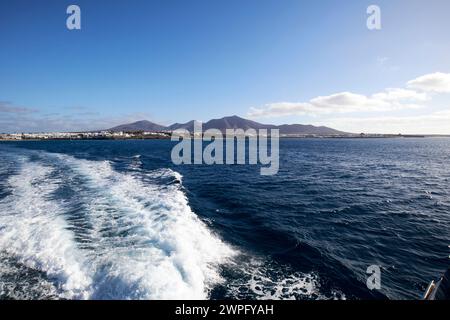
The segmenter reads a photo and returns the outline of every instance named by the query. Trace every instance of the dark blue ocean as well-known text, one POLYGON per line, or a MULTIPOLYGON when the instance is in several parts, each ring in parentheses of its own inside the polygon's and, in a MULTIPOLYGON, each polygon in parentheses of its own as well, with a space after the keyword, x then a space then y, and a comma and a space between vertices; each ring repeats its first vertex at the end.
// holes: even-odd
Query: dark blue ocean
POLYGON ((172 165, 170 158, 172 142, 164 140, 126 141, 80 141, 0 142, 0 299, 7 299, 278 299, 420 299, 429 281, 439 276, 450 266, 450 138, 417 139, 281 139, 280 144, 280 172, 274 176, 261 176, 258 165, 172 165), (366 268, 371 265, 381 265, 381 289, 370 291, 366 285, 366 268))

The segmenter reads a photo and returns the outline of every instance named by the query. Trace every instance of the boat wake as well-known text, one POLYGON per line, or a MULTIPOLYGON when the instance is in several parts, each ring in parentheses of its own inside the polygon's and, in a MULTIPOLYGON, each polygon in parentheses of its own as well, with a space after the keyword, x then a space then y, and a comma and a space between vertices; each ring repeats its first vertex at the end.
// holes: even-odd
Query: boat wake
POLYGON ((19 168, 2 183, 2 189, 6 190, 0 200, 0 254, 4 257, 0 266, 0 295, 12 298, 35 298, 36 292, 47 292, 46 298, 91 299, 207 299, 211 289, 223 280, 220 274, 220 268, 235 255, 236 251, 222 241, 193 213, 183 192, 180 175, 172 170, 165 169, 148 172, 141 170, 117 172, 109 162, 84 160, 61 154, 29 152, 26 156, 9 154, 13 159, 9 163, 19 168), (35 290, 23 289, 14 276, 22 272, 28 275, 28 283, 36 283, 35 290), (27 272, 23 269, 29 269, 36 272, 27 272))

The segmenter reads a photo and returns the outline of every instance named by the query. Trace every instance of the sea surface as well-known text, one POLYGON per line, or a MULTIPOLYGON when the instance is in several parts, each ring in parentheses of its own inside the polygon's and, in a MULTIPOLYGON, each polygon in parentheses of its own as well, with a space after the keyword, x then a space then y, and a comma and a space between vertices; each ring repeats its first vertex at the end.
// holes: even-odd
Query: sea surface
POLYGON ((173 165, 169 156, 174 143, 166 140, 124 141, 31 141, 0 143, 0 299, 336 299, 420 299, 429 281, 440 275, 450 266, 450 139, 428 138, 424 139, 281 139, 280 144, 280 172, 274 176, 261 176, 259 167, 254 165, 173 165), (381 290, 368 290, 366 269, 372 265, 381 265, 381 290))

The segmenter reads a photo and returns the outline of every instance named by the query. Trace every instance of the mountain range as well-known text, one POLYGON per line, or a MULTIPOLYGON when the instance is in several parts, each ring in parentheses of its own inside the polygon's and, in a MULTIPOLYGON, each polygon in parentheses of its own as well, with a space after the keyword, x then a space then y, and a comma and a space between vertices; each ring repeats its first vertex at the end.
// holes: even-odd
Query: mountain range
MULTIPOLYGON (((280 134, 289 135, 345 135, 347 133, 323 126, 319 126, 296 124, 272 125, 268 124, 264 124, 236 116, 230 116, 217 119, 213 119, 203 123, 203 130, 214 129, 218 129, 223 132, 227 129, 241 129, 246 130, 251 128, 256 130, 263 129, 280 129, 280 134)), ((150 132, 171 131, 179 129, 185 129, 193 133, 195 120, 184 123, 175 123, 169 126, 161 125, 145 120, 135 122, 121 125, 108 129, 108 131, 114 132, 125 131, 123 132, 144 131, 150 132)))

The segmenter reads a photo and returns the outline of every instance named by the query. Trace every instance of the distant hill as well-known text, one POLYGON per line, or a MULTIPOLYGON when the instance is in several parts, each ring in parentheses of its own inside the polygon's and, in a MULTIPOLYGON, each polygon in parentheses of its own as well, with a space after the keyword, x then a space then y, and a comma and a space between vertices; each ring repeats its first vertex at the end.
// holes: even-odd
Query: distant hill
POLYGON ((161 131, 166 130, 166 127, 146 120, 141 120, 143 121, 132 122, 134 123, 120 125, 112 128, 108 129, 108 131, 115 132, 125 131, 129 132, 136 131, 149 131, 147 132, 161 131))
MULTIPOLYGON (((318 135, 345 135, 345 132, 322 126, 318 127, 310 125, 295 124, 287 125, 287 124, 278 126, 268 124, 264 124, 236 116, 230 116, 222 118, 210 120, 203 124, 203 130, 212 129, 217 129, 223 132, 227 129, 242 129, 246 130, 252 128, 257 130, 262 129, 280 129, 280 134, 289 135, 307 135, 311 134, 318 135)), ((193 133, 195 120, 184 123, 176 123, 169 126, 164 126, 145 120, 117 126, 108 130, 113 132, 122 131, 173 131, 179 129, 185 129, 193 133)))
POLYGON ((227 129, 242 129, 246 130, 249 129, 261 129, 265 128, 269 129, 275 126, 271 125, 266 125, 250 120, 245 119, 237 116, 231 116, 218 119, 213 119, 205 123, 203 126, 205 130, 210 129, 218 129, 224 132, 227 129))
POLYGON ((176 123, 171 125, 167 127, 167 130, 172 131, 180 129, 185 129, 191 132, 193 132, 194 128, 194 124, 196 121, 194 120, 192 120, 186 123, 176 123))
POLYGON ((302 133, 306 134, 329 135, 343 135, 348 134, 348 133, 336 130, 328 127, 322 126, 316 127, 318 126, 309 125, 294 124, 290 125, 285 125, 275 126, 280 130, 280 134, 298 134, 302 133))

